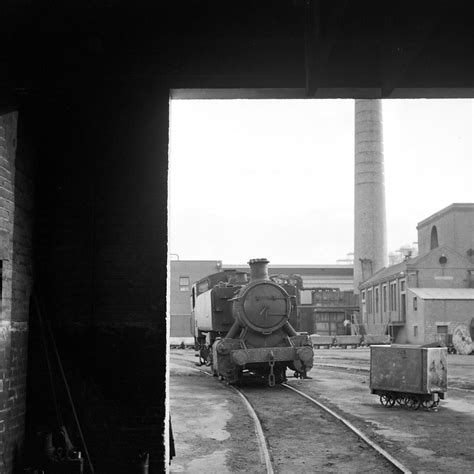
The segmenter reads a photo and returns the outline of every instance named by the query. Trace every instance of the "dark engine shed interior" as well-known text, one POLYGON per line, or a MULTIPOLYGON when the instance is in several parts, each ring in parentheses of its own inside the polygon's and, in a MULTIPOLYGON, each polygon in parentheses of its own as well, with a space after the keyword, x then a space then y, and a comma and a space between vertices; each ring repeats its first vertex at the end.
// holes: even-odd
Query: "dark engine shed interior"
POLYGON ((109 0, 64 2, 19 0, 3 2, 0 31, 0 227, 2 284, 0 426, 0 472, 21 472, 33 459, 39 431, 53 429, 60 417, 75 444, 84 451, 51 339, 46 353, 43 346, 50 325, 94 470, 105 473, 132 472, 131 463, 142 452, 150 453, 150 473, 163 471, 166 357, 167 191, 169 98, 255 97, 320 98, 472 97, 474 80, 472 22, 465 3, 453 1, 440 6, 426 2, 385 3, 312 0, 275 0, 155 2, 109 0))

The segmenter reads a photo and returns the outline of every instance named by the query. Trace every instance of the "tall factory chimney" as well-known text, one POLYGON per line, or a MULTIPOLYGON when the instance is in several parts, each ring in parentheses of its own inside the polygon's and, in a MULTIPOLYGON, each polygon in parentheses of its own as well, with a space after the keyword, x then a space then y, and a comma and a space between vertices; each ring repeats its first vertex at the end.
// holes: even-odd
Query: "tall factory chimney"
POLYGON ((373 99, 367 100, 355 100, 355 187, 354 230, 354 292, 359 294, 358 285, 379 270, 388 264, 386 228, 384 169, 382 119, 381 101, 373 99))

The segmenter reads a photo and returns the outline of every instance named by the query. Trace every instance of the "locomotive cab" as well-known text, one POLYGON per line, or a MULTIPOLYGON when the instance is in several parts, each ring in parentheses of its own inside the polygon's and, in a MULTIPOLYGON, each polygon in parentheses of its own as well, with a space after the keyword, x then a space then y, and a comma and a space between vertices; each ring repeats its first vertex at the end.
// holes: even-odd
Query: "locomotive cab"
POLYGON ((192 302, 193 320, 196 348, 199 352, 200 362, 212 366, 213 374, 233 384, 246 377, 264 378, 271 386, 286 380, 287 367, 303 378, 311 368, 313 361, 313 352, 311 343, 307 335, 298 335, 289 322, 296 311, 295 288, 281 285, 269 279, 266 259, 255 259, 249 261, 251 275, 229 271, 211 275, 193 285, 192 302))

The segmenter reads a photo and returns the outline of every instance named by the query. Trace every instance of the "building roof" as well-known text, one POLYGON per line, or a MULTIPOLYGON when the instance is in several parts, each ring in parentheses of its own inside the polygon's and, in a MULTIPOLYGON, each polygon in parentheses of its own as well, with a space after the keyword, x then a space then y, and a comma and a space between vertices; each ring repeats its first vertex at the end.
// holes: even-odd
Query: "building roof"
POLYGON ((359 285, 360 287, 371 286, 371 284, 398 274, 407 270, 407 261, 403 261, 391 266, 382 268, 371 276, 371 277, 364 281, 359 285))
POLYGON ((474 300, 474 288, 410 288, 409 290, 422 299, 429 300, 474 300))
MULTIPOLYGON (((298 268, 299 269, 353 269, 353 264, 271 264, 268 265, 269 269, 273 268, 292 269, 298 268)), ((245 268, 249 268, 249 264, 233 264, 235 265, 227 264, 223 264, 223 268, 239 268, 237 269, 245 268)))
POLYGON ((439 218, 443 215, 454 210, 459 211, 474 211, 474 203, 454 203, 452 204, 419 222, 417 226, 417 229, 439 218))

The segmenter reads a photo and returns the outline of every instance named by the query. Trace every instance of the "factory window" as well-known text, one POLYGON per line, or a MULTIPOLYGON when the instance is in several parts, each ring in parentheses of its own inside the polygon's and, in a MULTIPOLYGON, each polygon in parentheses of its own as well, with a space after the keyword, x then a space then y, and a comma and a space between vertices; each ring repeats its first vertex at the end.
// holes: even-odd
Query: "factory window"
POLYGON ((390 311, 396 311, 397 309, 397 293, 396 282, 392 282, 394 283, 390 283, 390 301, 389 305, 390 311))
POLYGON ((414 337, 418 337, 418 326, 414 326, 413 329, 414 333, 414 337))
POLYGON ((448 334, 448 325, 437 325, 437 334, 448 334))
POLYGON ((367 292, 367 313, 370 314, 372 313, 372 289, 369 289, 367 292))
POLYGON ((186 276, 187 277, 180 277, 179 280, 179 287, 180 291, 189 291, 190 282, 190 278, 186 276))
POLYGON ((301 290, 300 293, 300 304, 307 304, 309 305, 313 303, 312 299, 313 293, 311 290, 301 290))
POLYGON ((382 290, 382 298, 383 312, 386 312, 387 310, 387 285, 383 285, 382 290))
POLYGON ((431 232, 431 244, 430 248, 431 250, 438 247, 438 235, 436 226, 433 226, 431 232))
POLYGON ((379 311, 379 287, 375 288, 375 304, 374 313, 378 313, 379 311))
POLYGON ((413 308, 416 312, 417 310, 417 297, 414 297, 413 300, 413 308))
POLYGON ((361 292, 361 302, 362 316, 362 320, 365 321, 366 316, 367 312, 366 305, 366 294, 365 290, 361 292))

